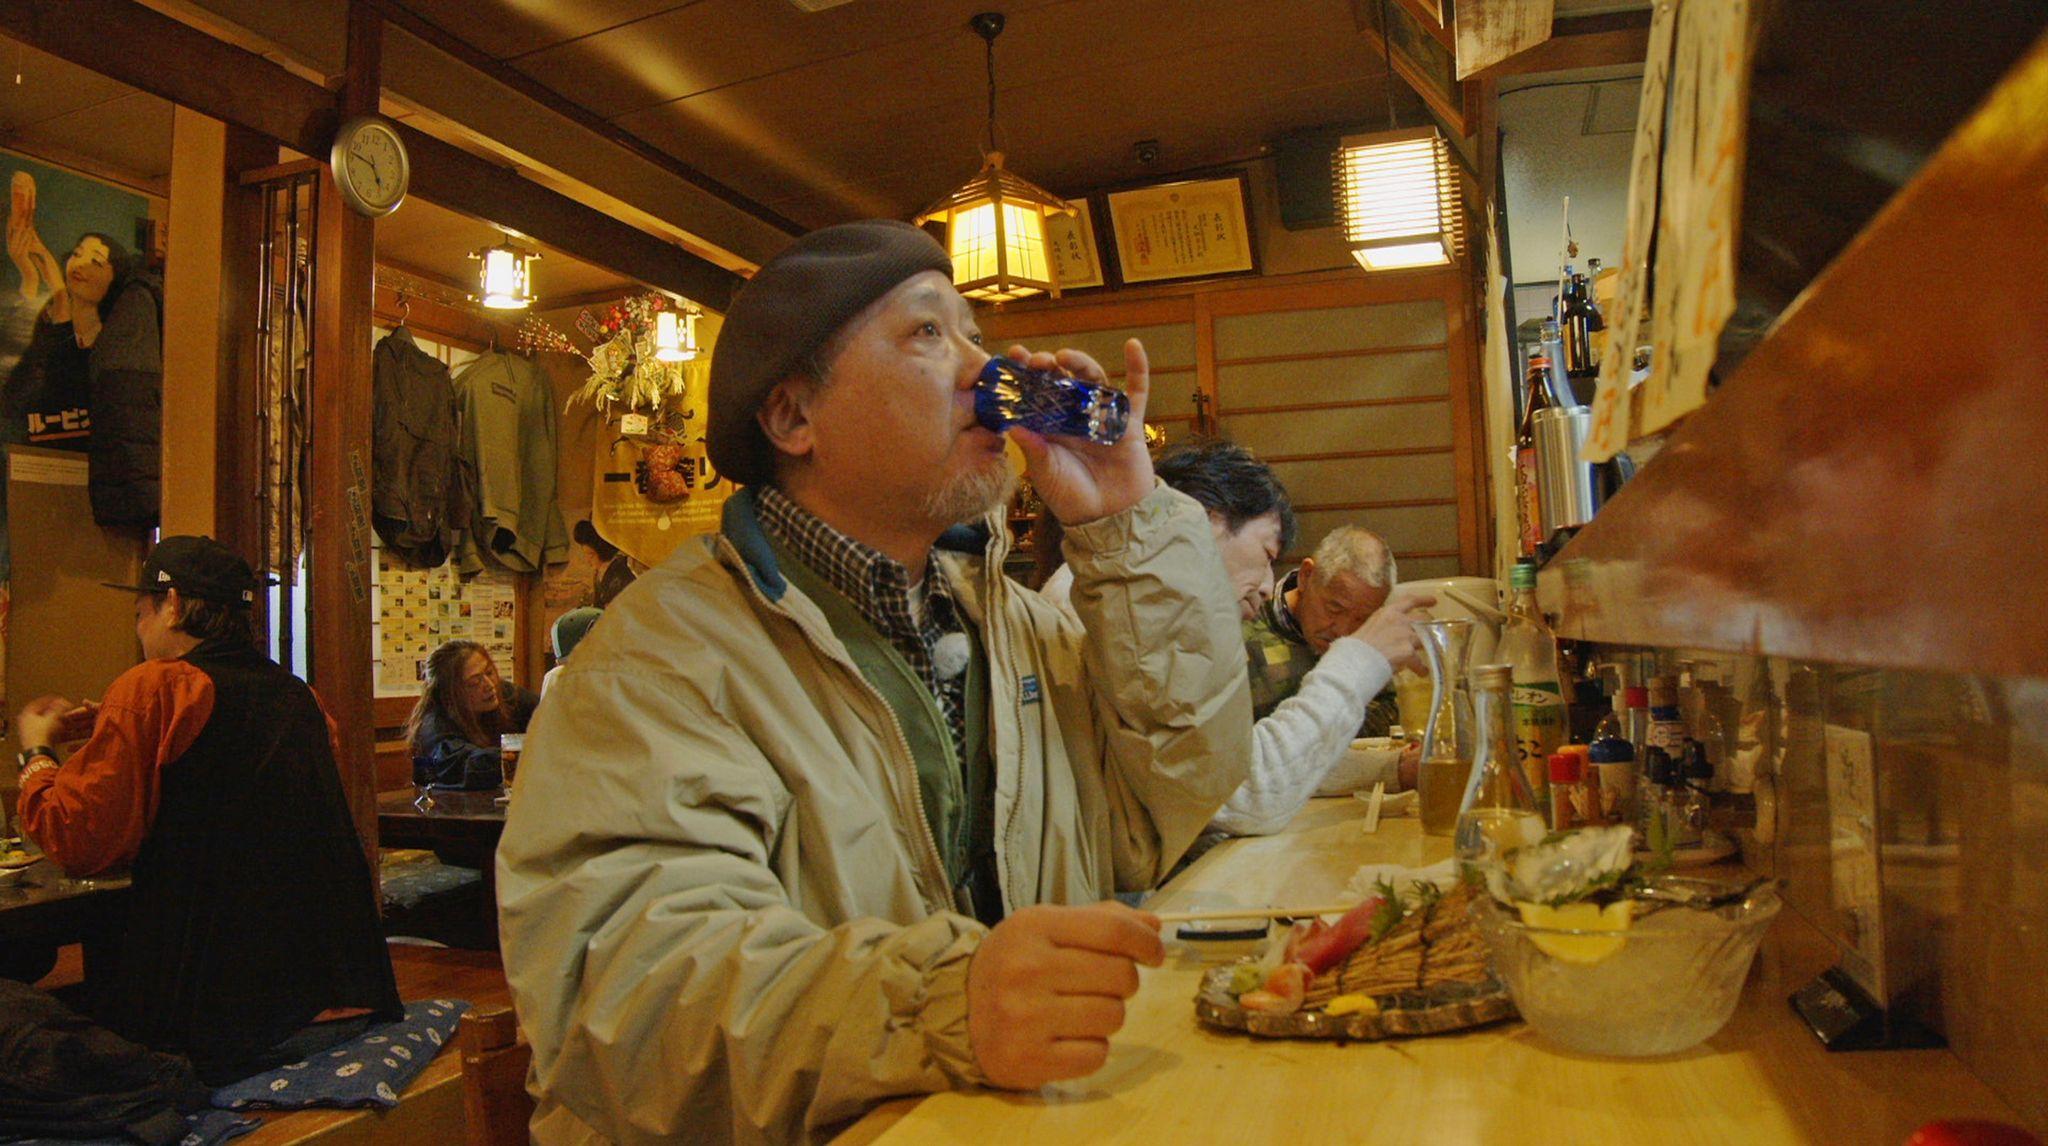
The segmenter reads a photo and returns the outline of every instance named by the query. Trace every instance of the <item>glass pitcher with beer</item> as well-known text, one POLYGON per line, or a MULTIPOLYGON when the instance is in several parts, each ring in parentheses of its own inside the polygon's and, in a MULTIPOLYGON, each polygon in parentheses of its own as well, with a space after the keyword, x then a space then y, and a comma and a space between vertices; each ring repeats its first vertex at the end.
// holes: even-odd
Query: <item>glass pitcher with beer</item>
POLYGON ((1466 663, 1475 623, 1464 619, 1414 621, 1414 628, 1420 638, 1431 690, 1418 782, 1420 819, 1426 835, 1448 836, 1453 833, 1473 757, 1472 705, 1466 679, 1466 663))

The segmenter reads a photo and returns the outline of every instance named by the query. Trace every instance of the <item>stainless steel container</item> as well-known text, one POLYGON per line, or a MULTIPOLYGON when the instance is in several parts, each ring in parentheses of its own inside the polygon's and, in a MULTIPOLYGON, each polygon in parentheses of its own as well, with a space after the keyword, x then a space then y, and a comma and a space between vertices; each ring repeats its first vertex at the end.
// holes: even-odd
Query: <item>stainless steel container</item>
POLYGON ((1592 519, 1599 503, 1594 465, 1580 460, 1582 446, 1590 430, 1591 413, 1587 407, 1541 409, 1533 416, 1538 488, 1542 532, 1546 538, 1561 528, 1581 526, 1592 519))

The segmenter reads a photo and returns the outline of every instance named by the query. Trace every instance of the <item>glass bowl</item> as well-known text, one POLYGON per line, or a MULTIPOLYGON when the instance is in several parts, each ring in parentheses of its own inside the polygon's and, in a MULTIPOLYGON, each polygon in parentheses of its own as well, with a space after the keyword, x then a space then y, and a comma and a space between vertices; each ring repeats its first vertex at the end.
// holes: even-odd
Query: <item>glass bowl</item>
MULTIPOLYGON (((1690 1048, 1717 1033, 1733 1013, 1761 937, 1782 904, 1773 884, 1762 884, 1738 902, 1710 909, 1637 903, 1638 917, 1623 932, 1532 927, 1488 897, 1474 901, 1475 920, 1490 950, 1495 971, 1505 983, 1524 1020, 1545 1037, 1571 1050, 1597 1055, 1643 1057, 1670 1054, 1690 1048)), ((1652 881, 1657 890, 1679 896, 1738 892, 1742 885, 1666 876, 1652 881)))

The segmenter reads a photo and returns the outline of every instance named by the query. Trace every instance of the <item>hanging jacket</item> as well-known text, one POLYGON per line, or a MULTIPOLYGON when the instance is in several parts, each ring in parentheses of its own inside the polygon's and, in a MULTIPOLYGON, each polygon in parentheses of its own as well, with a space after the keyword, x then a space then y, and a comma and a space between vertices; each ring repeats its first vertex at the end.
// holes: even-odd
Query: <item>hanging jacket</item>
POLYGON ((490 565, 518 573, 534 573, 568 558, 569 533, 557 502, 558 454, 556 414, 552 387, 543 369, 529 359, 496 349, 479 357, 454 378, 460 414, 458 458, 474 472, 477 489, 468 529, 456 536, 458 570, 466 577, 490 565))
POLYGON ((161 340, 161 283, 152 273, 139 273, 123 284, 88 355, 91 417, 89 495, 95 522, 101 525, 150 529, 159 524, 163 363, 161 340))
POLYGON ((466 508, 455 476, 458 422, 454 388, 447 366, 417 346, 409 330, 401 325, 378 343, 373 354, 372 523, 385 548, 414 567, 436 568, 449 557, 455 528, 466 524, 466 508))

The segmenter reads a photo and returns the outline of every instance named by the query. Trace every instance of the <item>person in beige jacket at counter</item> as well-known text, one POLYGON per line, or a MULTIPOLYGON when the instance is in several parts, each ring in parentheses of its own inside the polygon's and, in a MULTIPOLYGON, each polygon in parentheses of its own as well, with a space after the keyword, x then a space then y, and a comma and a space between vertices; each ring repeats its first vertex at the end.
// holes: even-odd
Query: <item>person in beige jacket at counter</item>
MULTIPOLYGON (((1097 638, 1001 572, 1008 541, 1001 517, 1012 483, 1002 437, 974 423, 972 383, 989 356, 941 248, 915 227, 877 220, 814 231, 768 262, 732 302, 712 364, 707 445, 720 474, 740 482, 717 537, 688 543, 621 594, 553 686, 533 725, 497 861, 504 962, 521 1023, 533 1046, 534 1138, 539 1142, 818 1141, 886 1098, 978 1085, 1024 1089, 1096 1070, 1145 965, 1163 957, 1154 919, 1105 899, 1160 880, 1247 771, 1251 719, 1237 611, 1201 507, 1155 481, 1139 430, 1148 391, 1147 359, 1135 339, 1125 347, 1132 428, 1113 447, 1009 431, 1043 500, 1066 522, 1076 610, 1097 638)), ((1101 382, 1105 371, 1084 354, 1009 353, 1101 382)))

